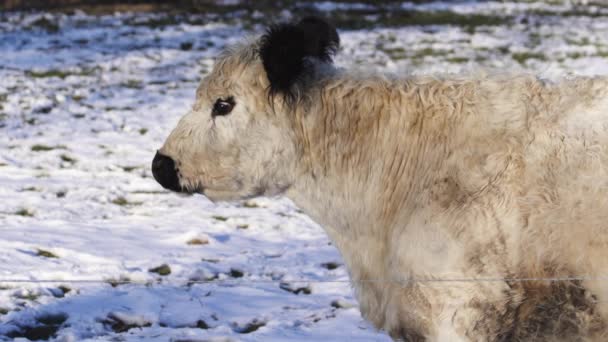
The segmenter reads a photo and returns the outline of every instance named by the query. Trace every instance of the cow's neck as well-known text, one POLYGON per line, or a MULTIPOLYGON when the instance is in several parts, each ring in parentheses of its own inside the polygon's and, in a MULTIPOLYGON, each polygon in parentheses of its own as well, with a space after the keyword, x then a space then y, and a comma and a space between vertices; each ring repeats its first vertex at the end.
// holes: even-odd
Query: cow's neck
MULTIPOLYGON (((430 178, 440 159, 438 152, 441 148, 439 143, 428 140, 422 132, 424 123, 406 113, 400 115, 390 108, 388 101, 409 101, 403 91, 397 94, 376 93, 378 89, 353 88, 345 90, 333 89, 337 92, 349 92, 347 98, 338 94, 324 94, 324 98, 341 98, 337 103, 326 103, 322 101, 308 113, 301 115, 299 119, 298 144, 302 147, 299 172, 294 184, 287 194, 301 209, 324 228, 343 256, 353 280, 374 280, 385 279, 388 274, 388 243, 397 222, 404 223, 416 208, 417 194, 430 178)), ((359 289, 366 287, 380 294, 383 290, 376 284, 363 285, 355 283, 359 289)))

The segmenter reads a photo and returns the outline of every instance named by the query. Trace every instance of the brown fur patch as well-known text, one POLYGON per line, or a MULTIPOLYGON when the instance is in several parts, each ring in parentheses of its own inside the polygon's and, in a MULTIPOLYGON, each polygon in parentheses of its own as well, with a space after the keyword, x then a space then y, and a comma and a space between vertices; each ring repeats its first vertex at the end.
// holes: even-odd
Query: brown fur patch
POLYGON ((471 340, 485 335, 487 341, 585 341, 591 338, 597 337, 606 330, 606 323, 596 310, 597 300, 591 293, 581 286, 581 281, 531 281, 510 283, 511 289, 510 293, 506 294, 510 298, 504 306, 493 303, 473 303, 483 314, 483 319, 477 322, 471 330, 466 333, 471 340))
POLYGON ((390 335, 395 341, 406 342, 423 342, 427 340, 426 338, 415 330, 405 326, 401 326, 400 328, 395 330, 391 331, 390 335))

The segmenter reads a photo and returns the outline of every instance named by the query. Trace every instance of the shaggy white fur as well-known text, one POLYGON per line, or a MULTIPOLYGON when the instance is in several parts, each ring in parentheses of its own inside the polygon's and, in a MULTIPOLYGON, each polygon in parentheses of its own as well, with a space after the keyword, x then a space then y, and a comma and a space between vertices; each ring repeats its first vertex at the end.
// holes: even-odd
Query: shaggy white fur
POLYGON ((521 340, 566 341, 583 340, 604 341, 608 339, 608 282, 600 277, 608 273, 608 78, 575 78, 549 84, 529 75, 498 75, 455 79, 375 75, 359 76, 337 71, 320 62, 306 90, 299 91, 296 107, 288 107, 279 96, 269 97, 267 79, 254 42, 233 47, 220 56, 213 71, 202 81, 193 110, 181 120, 160 151, 175 160, 181 185, 215 200, 231 200, 260 195, 286 195, 325 228, 344 258, 354 284, 363 315, 394 338, 410 341, 514 341, 521 340), (237 102, 231 115, 213 118, 210 113, 217 99, 232 96, 237 102), (473 279, 506 279, 501 281, 470 281, 430 282, 418 280, 473 279), (531 279, 579 277, 591 278, 555 281, 531 279))

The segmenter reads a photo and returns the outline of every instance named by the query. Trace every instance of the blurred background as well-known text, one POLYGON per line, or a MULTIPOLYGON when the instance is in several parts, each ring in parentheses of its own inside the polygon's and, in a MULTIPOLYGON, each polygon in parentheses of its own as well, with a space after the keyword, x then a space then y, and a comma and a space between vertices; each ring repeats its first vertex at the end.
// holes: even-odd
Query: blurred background
POLYGON ((282 1, 206 0, 152 1, 0 0, 0 340, 119 341, 287 341, 389 341, 388 337, 372 328, 360 316, 341 257, 321 229, 285 198, 259 198, 240 203, 212 204, 201 196, 184 197, 164 191, 150 176, 151 159, 179 118, 190 109, 199 80, 213 68, 213 58, 227 45, 263 32, 268 23, 293 20, 309 14, 323 15, 338 28, 343 44, 335 62, 339 67, 402 74, 533 73, 548 79, 584 75, 608 75, 608 1, 530 1, 282 1))

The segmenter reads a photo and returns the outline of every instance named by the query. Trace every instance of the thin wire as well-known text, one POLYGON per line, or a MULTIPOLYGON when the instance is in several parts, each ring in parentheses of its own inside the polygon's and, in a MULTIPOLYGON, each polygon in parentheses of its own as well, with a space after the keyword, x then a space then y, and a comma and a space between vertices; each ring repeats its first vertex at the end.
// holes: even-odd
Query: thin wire
MULTIPOLYGON (((499 277, 477 278, 419 278, 398 280, 394 279, 371 279, 349 280, 315 280, 305 279, 283 280, 246 279, 220 279, 198 280, 188 280, 186 284, 239 284, 262 283, 274 283, 278 284, 287 283, 309 283, 313 284, 318 283, 395 283, 404 284, 427 283, 480 283, 503 282, 556 282, 596 280, 608 281, 608 276, 574 276, 570 277, 560 277, 540 278, 536 277, 524 278, 503 278, 499 277)), ((150 281, 121 280, 105 279, 0 279, 0 283, 98 283, 121 284, 144 284, 150 281)))
MULTIPOLYGON (((283 281, 277 280, 251 279, 253 280, 231 279, 189 280, 184 285, 204 284, 227 285, 245 285, 258 283, 263 284, 282 284, 286 285, 296 283, 318 284, 329 283, 397 283, 407 286, 411 286, 415 283, 469 283, 514 282, 530 282, 539 281, 550 282, 573 281, 596 280, 608 280, 608 276, 600 276, 596 277, 586 276, 574 276, 572 277, 536 278, 502 278, 498 277, 490 278, 476 278, 424 279, 426 278, 403 280, 387 280, 383 279, 375 280, 371 279, 357 280, 306 280, 306 279, 283 281)), ((148 285, 151 281, 144 281, 101 279, 40 279, 36 280, 20 279, 0 279, 0 284, 5 283, 87 283, 91 284, 102 283, 108 284, 114 287, 120 285, 131 284, 148 285)), ((447 308, 458 307, 471 304, 463 300, 462 302, 451 302, 443 303, 442 306, 447 308)), ((593 299, 592 304, 608 303, 608 300, 601 300, 593 299)), ((505 299, 503 297, 489 302, 503 303, 505 299)))

